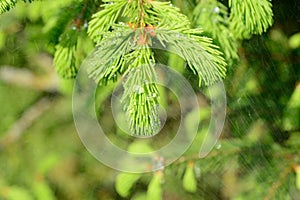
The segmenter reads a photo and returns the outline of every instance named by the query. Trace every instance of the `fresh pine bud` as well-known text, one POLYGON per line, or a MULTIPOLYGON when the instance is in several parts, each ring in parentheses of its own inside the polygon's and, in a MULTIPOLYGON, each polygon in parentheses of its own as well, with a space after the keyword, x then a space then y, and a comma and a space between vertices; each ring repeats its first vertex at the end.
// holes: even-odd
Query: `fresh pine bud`
POLYGON ((140 177, 142 175, 138 174, 122 173, 121 173, 117 176, 116 183, 115 187, 118 194, 122 197, 128 197, 130 193, 130 191, 133 186, 137 181, 140 177))
POLYGON ((147 200, 161 200, 162 198, 162 189, 161 185, 163 177, 163 173, 162 171, 159 171, 155 172, 149 184, 147 192, 147 200))
POLYGON ((196 193, 197 187, 197 183, 195 177, 194 168, 194 164, 193 162, 189 162, 186 169, 183 179, 183 186, 186 191, 194 193, 195 191, 196 193))

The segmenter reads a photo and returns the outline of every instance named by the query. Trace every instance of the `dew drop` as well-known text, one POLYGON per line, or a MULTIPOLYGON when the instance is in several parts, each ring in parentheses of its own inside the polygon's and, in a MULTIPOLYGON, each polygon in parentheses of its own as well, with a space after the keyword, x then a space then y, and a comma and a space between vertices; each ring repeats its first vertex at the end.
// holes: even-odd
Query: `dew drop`
POLYGON ((214 8, 214 12, 217 13, 221 12, 220 11, 220 8, 218 6, 214 8))
POLYGON ((133 88, 134 92, 137 92, 135 93, 140 94, 144 93, 144 88, 138 85, 135 85, 133 88))
POLYGON ((154 98, 158 96, 157 95, 156 93, 152 93, 151 96, 152 97, 154 98))

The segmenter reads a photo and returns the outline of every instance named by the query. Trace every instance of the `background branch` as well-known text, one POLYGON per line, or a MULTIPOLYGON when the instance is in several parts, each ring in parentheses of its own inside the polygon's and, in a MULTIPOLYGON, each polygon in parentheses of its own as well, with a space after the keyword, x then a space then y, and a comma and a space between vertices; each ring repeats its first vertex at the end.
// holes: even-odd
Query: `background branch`
POLYGON ((42 97, 44 98, 39 99, 35 104, 27 109, 22 115, 19 120, 16 121, 9 130, 5 133, 3 138, 0 141, 0 149, 2 149, 17 141, 36 120, 45 112, 50 109, 54 101, 46 97, 42 97))

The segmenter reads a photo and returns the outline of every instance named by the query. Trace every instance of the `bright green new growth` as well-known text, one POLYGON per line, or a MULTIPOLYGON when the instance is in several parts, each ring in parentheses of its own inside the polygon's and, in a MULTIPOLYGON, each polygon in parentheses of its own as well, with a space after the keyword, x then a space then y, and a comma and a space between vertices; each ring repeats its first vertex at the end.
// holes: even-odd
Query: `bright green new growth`
POLYGON ((163 30, 164 31, 157 31, 157 38, 161 43, 162 45, 169 46, 170 51, 175 52, 180 56, 185 59, 188 65, 194 73, 198 75, 199 79, 199 86, 201 86, 203 81, 205 85, 210 85, 219 80, 225 77, 226 69, 226 64, 219 50, 217 50, 218 47, 212 44, 212 39, 205 37, 197 36, 196 34, 201 32, 201 30, 193 29, 195 30, 185 30, 182 35, 175 32, 163 30))
POLYGON ((124 72, 130 70, 126 66, 131 62, 132 58, 129 53, 132 48, 131 42, 131 38, 134 33, 128 28, 124 27, 120 27, 120 32, 109 33, 103 34, 103 39, 98 45, 97 49, 94 51, 92 56, 90 56, 92 61, 93 61, 88 69, 88 72, 91 77, 96 80, 97 83, 102 84, 108 84, 108 80, 116 80, 118 74, 127 74, 124 72))
POLYGON ((172 6, 169 2, 149 1, 136 1, 117 0, 113 1, 105 1, 102 10, 93 15, 92 19, 89 23, 88 35, 98 44, 97 50, 93 53, 95 57, 88 72, 90 76, 100 84, 109 84, 109 80, 116 80, 119 75, 125 76, 124 91, 122 99, 128 118, 132 135, 146 136, 150 136, 154 134, 159 130, 160 126, 158 99, 159 95, 156 84, 155 57, 151 49, 153 42, 158 42, 160 46, 177 54, 186 60, 188 65, 199 78, 199 85, 204 84, 209 85, 225 77, 226 68, 226 64, 217 46, 212 44, 212 39, 198 35, 202 32, 200 29, 191 29, 189 20, 186 16, 180 13, 178 9, 172 6))
POLYGON ((196 26, 203 28, 204 32, 208 34, 217 41, 215 42, 220 45, 222 51, 223 51, 227 61, 232 61, 230 60, 238 59, 237 48, 236 42, 233 34, 229 27, 228 10, 226 6, 216 0, 201 0, 195 9, 193 13, 196 26))
POLYGON ((297 189, 299 189, 300 191, 300 172, 299 167, 296 171, 296 185, 297 189))
POLYGON ((131 190, 134 185, 138 180, 141 176, 141 174, 131 174, 123 172, 123 173, 118 174, 117 179, 116 177, 116 182, 115 187, 119 195, 123 197, 124 198, 129 196, 131 190))
POLYGON ((61 41, 56 47, 56 51, 54 57, 55 68, 57 73, 61 76, 67 78, 75 78, 77 73, 76 62, 76 57, 75 57, 77 42, 78 35, 78 31, 76 30, 71 30, 68 32, 64 33, 61 37, 61 41))
POLYGON ((162 185, 161 187, 163 176, 163 172, 159 171, 158 171, 154 173, 152 178, 148 186, 147 195, 147 200, 161 200, 162 198, 162 185))
POLYGON ((266 31, 268 27, 272 25, 273 21, 273 16, 272 5, 270 0, 229 0, 229 6, 231 10, 230 17, 230 27, 233 32, 237 38, 241 39, 250 37, 251 34, 261 34, 266 31))
POLYGON ((189 163, 186 168, 183 178, 183 186, 185 190, 192 193, 196 192, 197 188, 197 184, 194 171, 194 163, 189 163))
POLYGON ((96 42, 99 42, 104 34, 109 30, 112 24, 114 24, 121 12, 123 7, 127 4, 127 1, 121 0, 116 0, 112 1, 108 0, 104 0, 102 5, 100 6, 104 9, 99 12, 93 15, 93 19, 89 22, 89 26, 88 33, 91 38, 96 42))
MULTIPOLYGON (((212 54, 214 59, 217 54, 220 57, 219 62, 224 62, 218 51, 214 53, 215 47, 210 51, 207 50, 208 47, 198 49, 194 54, 196 41, 191 42, 189 37, 194 37, 201 32, 195 29, 195 34, 188 35, 184 30, 189 29, 189 23, 186 17, 178 13, 178 9, 171 6, 168 3, 156 1, 142 6, 137 4, 137 0, 127 4, 131 1, 119 1, 122 6, 118 16, 108 23, 97 23, 101 20, 105 20, 106 14, 93 18, 94 22, 99 27, 94 29, 94 33, 89 32, 91 37, 98 45, 97 49, 94 53, 94 61, 89 69, 89 74, 100 84, 110 84, 111 80, 116 81, 121 74, 125 79, 124 87, 126 96, 122 98, 131 123, 132 129, 138 130, 135 134, 139 131, 140 127, 143 134, 147 133, 147 125, 151 124, 151 120, 158 119, 156 114, 153 119, 146 118, 149 121, 143 121, 141 109, 143 104, 138 102, 143 101, 152 105, 157 105, 156 100, 148 101, 150 91, 155 92, 156 84, 143 84, 142 86, 132 87, 133 83, 142 83, 139 75, 143 72, 137 70, 141 69, 145 71, 150 69, 150 73, 143 73, 149 79, 157 80, 154 71, 155 67, 151 67, 155 57, 152 51, 148 52, 152 41, 160 39, 160 44, 174 51, 179 50, 178 54, 183 57, 187 57, 188 65, 193 70, 196 75, 199 70, 199 76, 204 77, 202 81, 204 83, 213 80, 210 76, 215 78, 224 77, 225 73, 218 76, 220 72, 224 72, 223 65, 213 65, 221 68, 216 68, 208 73, 202 70, 206 69, 207 63, 202 63, 203 67, 197 64, 202 57, 206 58, 212 54), (143 20, 143 24, 153 24, 157 27, 148 27, 146 30, 139 26, 135 29, 135 23, 140 24, 139 17, 135 20, 134 15, 139 11, 139 7, 144 8, 147 15, 143 20), (148 41, 139 40, 139 38, 143 39, 137 31, 144 31, 148 34, 148 41), (129 24, 123 23, 118 23, 117 21, 129 22, 129 24), (137 115, 141 121, 135 121, 137 115), (139 105, 139 109, 135 107, 135 103, 139 105), (208 75, 212 72, 217 72, 212 75, 208 75), (141 62, 144 60, 150 63, 141 62), (134 64, 140 62, 144 64, 134 64), (131 109, 135 112, 130 113, 131 109), (102 25, 105 26, 102 30, 102 25), (141 58, 138 56, 142 54, 141 58)), ((221 148, 215 150, 205 160, 195 158, 189 150, 182 158, 182 160, 196 160, 197 166, 201 168, 202 179, 208 180, 197 185, 195 178, 196 170, 190 167, 186 167, 186 163, 180 164, 174 162, 174 167, 165 168, 166 180, 169 179, 180 187, 181 183, 185 191, 194 192, 198 195, 206 189, 209 181, 211 172, 217 169, 223 168, 226 176, 230 165, 230 179, 237 177, 242 178, 233 184, 244 190, 238 195, 234 195, 233 199, 261 199, 269 190, 274 193, 269 199, 275 198, 282 199, 288 199, 291 192, 291 188, 295 192, 295 184, 300 191, 300 170, 295 170, 296 176, 288 171, 288 176, 283 177, 282 173, 286 167, 291 170, 291 165, 299 163, 298 154, 299 145, 298 132, 292 132, 298 129, 299 117, 299 87, 296 87, 286 107, 283 118, 275 118, 279 123, 282 119, 282 125, 285 135, 291 133, 289 140, 282 145, 275 142, 271 141, 269 131, 276 133, 273 129, 269 130, 268 120, 261 124, 264 126, 252 129, 261 133, 264 137, 253 136, 242 138, 243 135, 234 135, 228 139, 220 140, 221 148), (233 169, 236 165, 240 168, 237 170, 233 169), (253 141, 256 137, 260 141, 253 141), (231 172, 236 172, 236 176, 231 172), (172 178, 176 176, 176 180, 172 178)), ((259 19, 252 17, 254 9, 248 6, 252 15, 246 15, 240 10, 236 9, 237 14, 233 14, 233 9, 231 9, 230 18, 231 21, 227 21, 227 14, 225 14, 225 7, 215 0, 200 0, 194 14, 195 24, 207 34, 211 36, 224 54, 228 63, 229 56, 231 59, 238 51, 233 49, 237 38, 245 38, 251 35, 250 30, 245 27, 245 20, 240 20, 236 15, 241 15, 253 24, 262 27, 259 19), (233 33, 236 38, 226 37, 233 33), (217 19, 219 23, 214 24, 213 18, 217 19), (216 12, 215 7, 219 7, 219 13, 216 12), (204 13, 203 9, 207 9, 204 13)), ((53 14, 48 10, 51 1, 47 1, 47 6, 48 11, 51 15, 39 10, 44 16, 46 25, 43 29, 54 28, 62 31, 56 36, 51 30, 51 36, 56 39, 61 38, 56 44, 55 63, 55 67, 60 76, 71 77, 76 74, 76 66, 74 67, 74 62, 77 58, 74 52, 81 48, 78 39, 82 38, 78 33, 78 29, 75 31, 72 26, 62 26, 62 21, 66 21, 66 25, 77 16, 76 15, 67 17, 65 6, 57 6, 58 11, 63 11, 64 16, 58 14, 58 23, 53 23, 53 14), (65 33, 69 33, 72 39, 68 40, 65 33)), ((239 130, 231 129, 231 133, 236 134, 242 134, 246 127, 251 123, 261 117, 257 103, 256 95, 252 98, 251 94, 246 98, 238 99, 239 105, 229 103, 229 108, 234 108, 230 114, 237 114, 236 119, 242 119, 236 122, 239 130), (251 113, 252 108, 257 116, 253 116, 251 113), (248 105, 250 109, 250 113, 246 111, 248 105), (253 101, 257 109, 253 109, 253 101), (237 110, 236 107, 242 107, 237 110)), ((116 183, 116 190, 122 197, 129 196, 133 193, 138 193, 141 189, 140 185, 149 183, 150 177, 143 177, 140 179, 139 175, 123 175, 117 176, 116 183), (134 187, 137 181, 142 181, 136 188, 134 187)), ((40 188, 33 187, 33 192, 24 187, 13 186, 5 189, 5 197, 19 199, 33 199, 32 193, 42 193, 40 188)), ((154 175, 149 188, 149 199, 161 198, 162 190, 168 191, 167 187, 170 182, 161 183, 161 176, 154 175)), ((293 68, 276 56, 272 56, 271 59, 275 67, 278 60, 284 67, 284 71, 291 73, 293 68)), ((1 10, 15 4, 8 4, 16 1, 0 0, 1 10)), ((271 81, 267 79, 266 83, 261 82, 259 89, 268 90, 271 81)), ((280 102, 288 96, 283 93, 276 90, 276 96, 280 102)), ((242 80, 252 70, 256 71, 259 66, 250 62, 251 66, 248 72, 245 76, 241 76, 242 80)), ((108 0, 103 8, 108 9, 109 5, 112 13, 115 9, 116 4, 110 4, 108 0)), ((202 43, 201 47, 206 45, 210 46, 211 42, 209 38, 199 37, 203 40, 209 40, 202 43)), ((192 119, 187 117, 185 123, 185 127, 190 128, 192 119)), ((282 72, 278 77, 278 84, 287 83, 282 80, 284 76, 282 72)), ((37 199, 46 199, 45 195, 34 194, 37 199)), ((231 1, 233 3, 244 4, 245 0, 231 1)), ((89 31, 95 25, 90 20, 89 31)), ((272 101, 269 102, 270 98, 267 98, 267 105, 273 105, 272 101)), ((194 142, 198 151, 200 142, 194 142)), ((277 55, 276 49, 267 51, 268 53, 273 52, 277 55)), ((238 95, 231 92, 233 95, 245 97, 244 93, 238 95)), ((196 135, 203 135, 206 131, 201 131, 196 135)), ((250 132, 245 132, 245 136, 253 132, 251 127, 250 132)), ((87 0, 84 2, 101 2, 99 1, 87 0)), ((283 54, 293 51, 282 50, 283 54)), ((265 57, 263 57, 264 64, 268 64, 265 57)), ((268 44, 270 39, 262 40, 268 44)), ((79 1, 75 0, 72 2, 77 5, 79 1)), ((232 79, 233 83, 241 83, 233 79, 232 79)), ((245 59, 244 62, 251 61, 252 59, 245 59)), ((33 5, 37 5, 40 2, 36 1, 33 5)), ((150 107, 146 107, 146 112, 148 112, 150 107)), ((229 178, 222 177, 222 181, 229 178)), ((266 8, 256 9, 262 11, 266 8)), ((241 68, 249 66, 240 65, 241 68)), ((41 188, 40 180, 38 180, 39 186, 41 188)), ((172 188, 174 193, 177 188, 172 188)), ((246 1, 249 3, 258 1, 246 1)), ((268 71, 261 74, 266 74, 271 71, 268 71)), ((291 75, 286 77, 293 79, 291 75)), ((257 41, 252 39, 251 43, 257 41)), ((233 122, 229 124, 236 126, 233 122)), ((209 114, 208 117, 204 120, 209 120, 209 114)), ((236 75, 237 80, 241 80, 236 75)), ((241 91, 237 89, 237 94, 241 91)), ((147 145, 143 144, 141 146, 145 147, 147 145)), ((223 177, 223 172, 219 175, 223 177)), ((263 7, 259 4, 254 5, 263 7)), ((196 38, 197 44, 200 43, 196 38)), ((296 50, 297 46, 292 47, 296 50)), ((259 119, 259 125, 262 119, 259 119)), ((94 4, 90 3, 89 7, 94 4)), ((269 111, 273 106, 268 110, 262 112, 269 111)), ((51 188, 48 183, 47 187, 51 188)), ((84 18, 88 21, 88 17, 84 18)), ((87 31, 83 29, 79 31, 87 31)), ((141 147, 135 149, 140 150, 141 147)), ((56 187, 56 183, 52 186, 56 187)), ((71 179, 74 179, 72 174, 71 179)))
MULTIPOLYGON (((17 0, 0 0, 0 14, 5 12, 9 10, 13 7, 15 6, 15 4, 19 1, 17 0)), ((23 0, 23 2, 28 2, 30 3, 34 0, 23 0)))
POLYGON ((160 126, 159 111, 159 107, 158 103, 159 93, 157 87, 155 83, 157 79, 156 74, 153 67, 154 63, 154 58, 150 49, 146 47, 138 49, 132 53, 134 57, 138 57, 131 64, 133 69, 129 72, 124 85, 124 92, 122 100, 125 104, 124 108, 129 116, 130 125, 130 129, 133 130, 135 135, 146 136, 151 136, 159 130, 160 126))
MULTIPOLYGON (((151 0, 105 0, 101 1, 87 0, 74 1, 70 0, 59 3, 63 9, 54 13, 49 11, 42 15, 46 24, 45 29, 51 44, 55 45, 54 62, 56 71, 63 78, 74 78, 77 73, 81 59, 77 55, 83 48, 78 41, 82 41, 82 32, 87 32, 88 35, 97 45, 91 57, 91 64, 88 70, 89 76, 99 84, 110 84, 110 80, 117 81, 120 76, 124 77, 124 93, 122 99, 132 135, 151 136, 159 130, 160 124, 158 108, 159 95, 156 84, 157 79, 155 69, 155 55, 151 49, 154 43, 159 46, 181 57, 186 61, 187 65, 199 79, 199 85, 210 85, 225 77, 227 63, 232 64, 232 60, 237 59, 236 39, 248 37, 252 34, 262 34, 272 23, 272 15, 271 4, 269 0, 229 0, 230 14, 225 6, 216 0, 200 0, 194 12, 194 24, 199 28, 193 29, 188 17, 182 13, 169 2, 163 2, 151 0), (201 35, 203 30, 206 35, 210 36, 215 40, 201 35)), ((5 12, 21 0, 0 0, 0 13, 5 12)), ((33 0, 22 0, 27 3, 33 0)))
POLYGON ((0 3, 0 13, 2 13, 8 10, 15 5, 16 1, 14 0, 1 0, 0 3))

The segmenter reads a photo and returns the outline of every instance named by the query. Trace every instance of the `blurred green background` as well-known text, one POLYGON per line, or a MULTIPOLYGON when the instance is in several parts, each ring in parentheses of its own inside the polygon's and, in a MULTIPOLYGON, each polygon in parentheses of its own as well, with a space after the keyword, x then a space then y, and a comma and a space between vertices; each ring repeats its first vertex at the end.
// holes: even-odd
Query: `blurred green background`
MULTIPOLYGON (((232 199, 236 200, 251 199, 300 199, 300 171, 297 177, 297 167, 300 163, 300 2, 295 0, 283 1, 273 0, 274 24, 263 36, 254 36, 242 42, 239 49, 240 60, 231 66, 225 81, 228 101, 226 122, 221 139, 206 159, 199 159, 195 156, 201 144, 210 116, 208 103, 202 103, 203 110, 208 110, 201 117, 199 135, 189 150, 175 163, 164 169, 162 187, 163 199, 232 199), (196 180, 196 190, 186 187, 185 179, 191 185, 196 180), (191 178, 186 178, 187 170, 191 168, 194 170, 191 178)), ((57 7, 63 7, 72 1, 49 1, 47 5, 37 2, 30 4, 21 3, 9 12, 0 15, 0 199, 15 200, 89 199, 145 199, 149 183, 157 174, 144 174, 130 185, 130 178, 120 178, 119 172, 105 166, 91 156, 82 144, 77 134, 73 120, 71 106, 72 80, 63 80, 57 77, 53 68, 53 59, 54 45, 49 44, 49 40, 59 30, 53 30, 53 22, 46 16, 53 14, 57 7), (119 185, 118 190, 128 191, 127 198, 120 197, 116 190, 116 179, 119 185)), ((125 148, 133 141, 118 129, 109 114, 109 97, 112 87, 100 87, 97 93, 97 108, 99 112, 99 121, 104 124, 111 140, 125 148)), ((171 112, 164 132, 171 135, 153 139, 149 144, 143 143, 141 148, 162 146, 175 132, 178 116, 177 112, 171 112)), ((175 0, 172 2, 188 15, 193 11, 195 1, 185 1, 175 0)), ((167 91, 163 98, 169 103, 168 111, 176 110, 176 103, 167 91)), ((196 88, 199 80, 190 72, 183 73, 196 88)), ((92 48, 91 43, 86 43, 83 50, 77 56, 83 58, 92 48)), ((187 127, 193 123, 194 115, 185 121, 187 127)), ((196 89, 201 103, 201 90, 196 89)))

